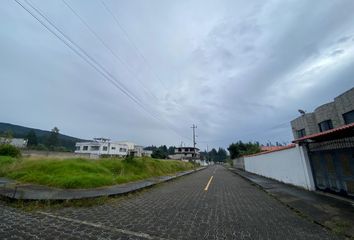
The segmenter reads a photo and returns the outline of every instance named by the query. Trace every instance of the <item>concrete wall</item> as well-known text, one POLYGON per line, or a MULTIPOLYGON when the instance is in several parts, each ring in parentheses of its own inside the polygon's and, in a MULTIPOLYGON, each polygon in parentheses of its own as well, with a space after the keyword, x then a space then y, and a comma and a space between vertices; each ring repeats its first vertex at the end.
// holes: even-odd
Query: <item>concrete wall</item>
POLYGON ((298 130, 305 129, 307 136, 314 133, 318 133, 320 130, 318 126, 319 123, 326 120, 331 120, 334 128, 341 126, 345 124, 343 114, 354 110, 354 88, 351 89, 336 97, 333 102, 328 103, 320 106, 312 113, 308 113, 295 119, 291 121, 291 125, 293 133, 294 139, 298 138, 297 133, 298 130))
POLYGON ((237 158, 232 160, 233 162, 233 167, 236 168, 243 170, 245 170, 245 168, 244 157, 239 157, 241 158, 237 158))
POLYGON ((348 112, 354 110, 354 88, 351 89, 340 95, 334 99, 335 104, 338 114, 340 117, 340 121, 341 125, 345 125, 344 120, 342 116, 343 114, 348 112))
POLYGON ((310 190, 314 190, 315 187, 309 162, 305 149, 297 145, 294 147, 283 150, 266 153, 261 154, 247 157, 248 156, 244 157, 245 169, 246 171, 254 173, 286 183, 301 187, 310 190))
POLYGON ((306 113, 306 114, 299 117, 291 121, 291 123, 294 139, 298 138, 297 133, 298 130, 305 129, 306 136, 307 135, 313 134, 319 131, 318 125, 316 123, 315 114, 313 113, 306 113))
POLYGON ((342 125, 343 125, 340 120, 338 114, 336 107, 335 102, 331 102, 329 103, 328 103, 316 108, 314 112, 315 114, 316 122, 317 124, 327 120, 331 120, 334 128, 338 127, 342 125))

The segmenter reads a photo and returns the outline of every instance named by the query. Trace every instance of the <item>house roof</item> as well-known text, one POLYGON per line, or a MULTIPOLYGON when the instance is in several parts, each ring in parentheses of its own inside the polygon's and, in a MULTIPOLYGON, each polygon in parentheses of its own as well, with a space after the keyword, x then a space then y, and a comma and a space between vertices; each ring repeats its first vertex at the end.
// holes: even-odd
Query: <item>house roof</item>
POLYGON ((350 123, 352 124, 349 124, 332 129, 322 132, 309 135, 293 140, 292 142, 295 143, 303 142, 311 140, 314 141, 320 141, 329 140, 354 136, 354 123, 350 123))

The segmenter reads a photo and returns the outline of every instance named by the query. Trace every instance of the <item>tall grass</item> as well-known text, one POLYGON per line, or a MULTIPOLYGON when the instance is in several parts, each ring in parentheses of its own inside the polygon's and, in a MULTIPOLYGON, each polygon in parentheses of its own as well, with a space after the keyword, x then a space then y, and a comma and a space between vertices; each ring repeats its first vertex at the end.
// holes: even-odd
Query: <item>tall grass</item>
POLYGON ((50 186, 64 188, 92 188, 129 182, 157 176, 168 175, 180 171, 188 170, 193 168, 193 164, 177 161, 158 160, 149 158, 135 158, 130 160, 126 160, 114 158, 98 160, 78 159, 66 159, 62 160, 54 159, 28 159, 18 160, 0 157, 0 175, 2 175, 26 183, 32 183, 50 186))

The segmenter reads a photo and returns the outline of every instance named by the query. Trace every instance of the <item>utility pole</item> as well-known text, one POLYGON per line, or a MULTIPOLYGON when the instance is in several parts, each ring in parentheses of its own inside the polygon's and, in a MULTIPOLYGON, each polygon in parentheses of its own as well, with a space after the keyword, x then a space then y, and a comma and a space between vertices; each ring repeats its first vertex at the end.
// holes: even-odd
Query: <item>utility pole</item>
POLYGON ((193 124, 193 126, 191 127, 193 130, 193 145, 194 149, 196 145, 195 136, 196 138, 195 130, 197 127, 197 126, 193 124))
POLYGON ((194 154, 194 158, 196 155, 196 151, 195 146, 196 148, 196 143, 195 136, 196 138, 195 130, 197 127, 194 123, 192 127, 191 127, 193 130, 193 140, 194 154))
POLYGON ((209 162, 209 149, 207 144, 207 162, 209 162))

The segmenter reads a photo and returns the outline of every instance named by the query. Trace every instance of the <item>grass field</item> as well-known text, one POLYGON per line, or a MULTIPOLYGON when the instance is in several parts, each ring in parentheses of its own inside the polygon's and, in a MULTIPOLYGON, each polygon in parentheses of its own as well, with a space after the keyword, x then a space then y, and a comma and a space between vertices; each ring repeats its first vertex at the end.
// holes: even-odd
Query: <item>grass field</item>
POLYGON ((32 183, 62 188, 89 188, 105 186, 129 182, 157 176, 168 175, 180 171, 188 170, 194 168, 193 164, 179 161, 162 160, 158 160, 150 158, 136 158, 128 160, 113 158, 96 160, 82 159, 81 158, 60 160, 56 159, 17 159, 9 157, 0 156, 0 177, 7 177, 25 183, 32 183))

